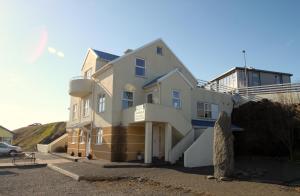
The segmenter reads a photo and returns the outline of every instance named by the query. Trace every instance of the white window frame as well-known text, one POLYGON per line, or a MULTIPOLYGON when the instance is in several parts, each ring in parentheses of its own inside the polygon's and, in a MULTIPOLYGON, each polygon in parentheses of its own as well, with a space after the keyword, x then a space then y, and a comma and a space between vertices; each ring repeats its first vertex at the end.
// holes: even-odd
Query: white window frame
POLYGON ((73 104, 72 109, 72 120, 76 120, 77 119, 78 105, 77 104, 73 104))
POLYGON ((212 114, 213 110, 212 112, 212 105, 217 105, 219 108, 218 104, 214 104, 200 101, 198 101, 197 103, 196 110, 197 108, 196 112, 197 118, 204 119, 216 119, 211 117, 213 116, 212 114), (203 116, 199 116, 198 113, 198 104, 203 104, 203 116))
POLYGON ((80 144, 84 144, 85 142, 85 138, 84 131, 82 130, 80 130, 79 138, 80 136, 79 141, 80 144))
POLYGON ((135 76, 138 77, 145 77, 146 75, 146 60, 142 58, 136 57, 135 60, 135 67, 134 72, 135 70, 135 76), (136 68, 143 68, 144 70, 144 75, 137 75, 136 68), (137 65, 137 59, 145 61, 144 62, 144 66, 141 66, 137 65))
POLYGON ((96 145, 100 145, 103 144, 103 130, 104 129, 100 128, 97 130, 96 137, 96 145))
POLYGON ((130 91, 128 91, 124 90, 123 92, 122 90, 122 98, 121 103, 122 109, 126 109, 134 106, 134 92, 130 91), (132 106, 131 106, 124 108, 123 105, 123 101, 127 101, 127 102, 131 101, 132 102, 132 106), (124 98, 124 93, 127 92, 132 93, 132 99, 130 99, 124 98))
POLYGON ((105 106, 106 98, 105 94, 100 94, 98 97, 98 113, 106 112, 105 111, 105 106))
POLYGON ((77 132, 78 131, 73 131, 72 134, 72 140, 71 144, 76 144, 77 132))
POLYGON ((89 115, 89 98, 87 98, 83 100, 83 117, 88 117, 89 115))
POLYGON ((179 90, 172 90, 171 94, 172 100, 172 107, 176 109, 181 109, 182 108, 182 104, 181 93, 179 90), (174 103, 175 99, 177 101, 179 101, 179 106, 175 107, 174 103), (177 97, 174 97, 174 92, 177 92, 179 95, 178 99, 177 97))

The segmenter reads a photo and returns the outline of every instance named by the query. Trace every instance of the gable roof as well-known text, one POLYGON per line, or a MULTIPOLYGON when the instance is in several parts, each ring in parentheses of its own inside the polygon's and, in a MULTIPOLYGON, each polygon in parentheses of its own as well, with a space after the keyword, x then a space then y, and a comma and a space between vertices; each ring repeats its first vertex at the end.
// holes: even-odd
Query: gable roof
POLYGON ((96 56, 97 59, 98 57, 108 62, 112 61, 120 57, 121 56, 119 56, 109 53, 97 50, 90 48, 89 48, 86 55, 82 65, 81 71, 82 70, 84 66, 89 53, 90 52, 96 56))
POLYGON ((115 55, 110 53, 105 52, 93 49, 90 50, 93 50, 95 52, 97 56, 106 61, 112 61, 120 57, 120 56, 115 55))
POLYGON ((0 125, 0 130, 2 130, 8 132, 12 134, 16 134, 15 133, 0 125))
POLYGON ((173 70, 168 73, 158 77, 145 84, 143 87, 144 89, 147 88, 148 88, 166 79, 176 73, 178 73, 188 85, 192 88, 194 87, 190 81, 177 69, 179 68, 177 68, 173 70))
POLYGON ((175 57, 178 62, 183 66, 196 82, 197 82, 197 79, 190 71, 182 62, 176 55, 168 46, 161 38, 159 38, 136 49, 123 55, 118 58, 114 59, 114 60, 109 62, 105 65, 103 66, 92 75, 96 75, 102 71, 102 69, 104 69, 112 64, 113 64, 128 56, 137 52, 149 46, 150 46, 155 43, 161 41, 165 46, 175 57))

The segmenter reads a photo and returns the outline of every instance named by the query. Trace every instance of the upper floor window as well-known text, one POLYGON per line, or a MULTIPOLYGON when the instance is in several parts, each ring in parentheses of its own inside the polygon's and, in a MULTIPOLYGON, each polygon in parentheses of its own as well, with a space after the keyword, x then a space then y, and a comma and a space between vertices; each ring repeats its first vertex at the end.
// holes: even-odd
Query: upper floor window
POLYGON ((85 117, 89 115, 89 100, 87 97, 85 100, 84 98, 83 105, 83 116, 85 117))
POLYGON ((75 131, 73 131, 72 136, 72 144, 75 144, 77 139, 77 132, 75 131))
POLYGON ((163 48, 162 47, 158 47, 157 46, 156 51, 157 54, 162 56, 163 54, 163 48))
POLYGON ((145 75, 145 60, 140 58, 136 58, 135 65, 135 75, 137 76, 144 77, 145 75))
POLYGON ((85 73, 85 78, 90 79, 91 79, 92 73, 92 68, 88 69, 85 73))
POLYGON ((98 101, 98 112, 104 112, 105 110, 105 94, 101 94, 100 96, 99 94, 98 101))
POLYGON ((97 131, 96 140, 96 144, 102 144, 103 142, 103 129, 99 128, 97 131))
POLYGON ((81 129, 80 132, 80 143, 85 143, 85 139, 84 136, 85 138, 84 133, 81 129))
POLYGON ((72 108, 72 118, 73 120, 77 119, 77 113, 78 107, 77 109, 77 104, 74 104, 72 108))
POLYGON ((125 91, 124 90, 122 97, 122 108, 125 109, 133 106, 133 92, 125 91))
POLYGON ((179 109, 181 108, 181 96, 179 91, 175 90, 173 90, 172 93, 172 104, 174 108, 179 109))
POLYGON ((212 119, 216 119, 218 118, 219 110, 218 105, 214 104, 205 103, 201 102, 197 102, 197 117, 200 118, 212 119))

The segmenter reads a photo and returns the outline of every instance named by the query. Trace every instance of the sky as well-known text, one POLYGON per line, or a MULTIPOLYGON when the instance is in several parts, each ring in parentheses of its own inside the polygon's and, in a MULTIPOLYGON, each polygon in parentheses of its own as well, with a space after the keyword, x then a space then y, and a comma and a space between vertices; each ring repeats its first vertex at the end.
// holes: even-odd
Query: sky
POLYGON ((292 81, 300 83, 300 1, 296 0, 191 0, 110 0, 104 1, 76 0, 0 0, 0 121, 1 125, 11 130, 34 123, 45 123, 57 121, 68 121, 69 105, 68 85, 70 78, 80 74, 80 70, 88 48, 93 48, 119 55, 129 48, 134 49, 161 37, 178 57, 192 72, 198 79, 209 80, 235 66, 244 66, 242 50, 247 50, 247 65, 261 69, 288 72, 294 74, 292 81))

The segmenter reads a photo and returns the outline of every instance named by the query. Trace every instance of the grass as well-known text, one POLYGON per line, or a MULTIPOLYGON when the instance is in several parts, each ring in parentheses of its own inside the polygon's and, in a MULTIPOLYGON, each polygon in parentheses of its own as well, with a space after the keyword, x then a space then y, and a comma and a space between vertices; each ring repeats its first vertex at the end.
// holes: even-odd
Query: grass
POLYGON ((48 144, 50 143, 59 137, 66 133, 66 123, 64 122, 54 122, 56 123, 51 123, 43 125, 34 126, 30 126, 21 128, 14 131, 16 134, 15 133, 13 144, 19 146, 23 148, 23 150, 28 150, 33 151, 31 150, 36 150, 36 145, 40 143, 43 144, 48 144))

